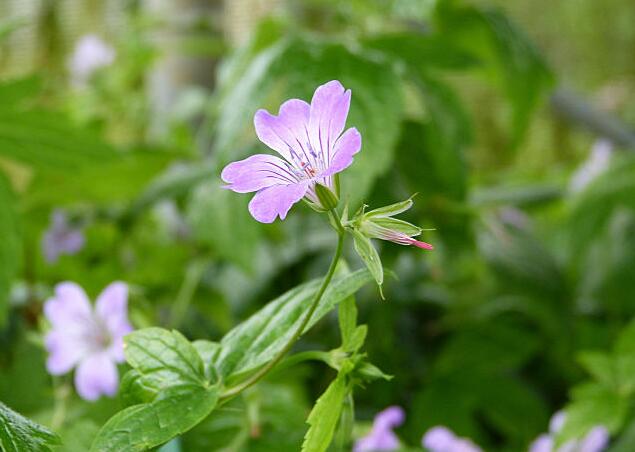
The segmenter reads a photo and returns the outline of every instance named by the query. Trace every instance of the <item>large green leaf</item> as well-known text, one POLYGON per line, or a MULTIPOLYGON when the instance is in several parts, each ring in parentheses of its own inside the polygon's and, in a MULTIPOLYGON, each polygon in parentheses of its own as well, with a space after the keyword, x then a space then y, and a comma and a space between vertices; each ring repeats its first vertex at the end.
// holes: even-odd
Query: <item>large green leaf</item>
POLYGON ((132 406, 120 412, 111 418, 102 428, 93 442, 91 451, 98 452, 125 452, 144 451, 160 445, 168 441, 174 437, 187 431, 203 420, 214 408, 218 400, 218 386, 212 386, 207 388, 195 385, 182 385, 172 387, 161 393, 159 397, 151 403, 132 406))
POLYGON ((155 327, 138 330, 128 335, 125 339, 125 355, 128 362, 134 369, 142 375, 145 385, 161 390, 170 386, 189 384, 205 385, 205 373, 204 364, 197 350, 177 331, 169 331, 155 327))
MULTIPOLYGON (((226 377, 245 373, 253 370, 269 361, 284 347, 300 324, 321 281, 314 280, 292 289, 266 305, 266 306, 229 332, 221 341, 221 350, 218 357, 217 365, 220 373, 226 377)), ((365 270, 358 271, 334 279, 324 294, 305 331, 309 329, 333 308, 338 303, 357 291, 372 278, 369 272, 365 270)))
POLYGON ((310 427, 306 434, 302 448, 302 452, 323 452, 327 450, 333 438, 340 416, 347 393, 348 387, 345 373, 339 373, 337 377, 320 397, 311 411, 307 420, 310 427))
POLYGON ((100 430, 91 447, 91 451, 142 451, 162 444, 192 428, 204 419, 215 408, 219 395, 219 386, 211 372, 206 372, 201 352, 208 358, 209 347, 203 344, 195 346, 187 341, 180 333, 153 327, 139 330, 132 333, 125 338, 125 347, 126 359, 133 369, 126 374, 122 383, 122 391, 126 399, 145 402, 131 406, 113 416, 100 430))
POLYGON ((87 164, 71 170, 43 171, 37 174, 32 187, 25 200, 28 206, 48 204, 60 204, 84 201, 99 202, 125 201, 138 195, 154 177, 160 173, 175 156, 169 152, 141 149, 118 154, 109 159, 101 160, 97 158, 92 160, 92 164, 87 164))
POLYGON ((20 264, 22 254, 20 249, 21 245, 18 214, 16 208, 14 196, 9 182, 2 172, 0 172, 0 286, 0 327, 5 323, 8 310, 8 300, 11 283, 17 272, 20 264))
POLYGON ((40 169, 70 170, 85 165, 94 165, 114 156, 115 150, 99 138, 94 132, 74 126, 62 113, 49 111, 33 106, 33 99, 40 90, 39 80, 35 78, 29 78, 0 83, 0 155, 26 163, 40 169))
POLYGON ((409 66, 415 67, 419 70, 426 71, 437 69, 462 69, 470 67, 478 63, 473 54, 442 37, 411 32, 396 33, 376 36, 362 41, 362 45, 370 49, 381 51, 388 56, 402 61, 409 66))
POLYGON ((0 448, 5 452, 45 452, 50 451, 52 446, 60 444, 60 439, 56 434, 15 412, 0 402, 0 448))

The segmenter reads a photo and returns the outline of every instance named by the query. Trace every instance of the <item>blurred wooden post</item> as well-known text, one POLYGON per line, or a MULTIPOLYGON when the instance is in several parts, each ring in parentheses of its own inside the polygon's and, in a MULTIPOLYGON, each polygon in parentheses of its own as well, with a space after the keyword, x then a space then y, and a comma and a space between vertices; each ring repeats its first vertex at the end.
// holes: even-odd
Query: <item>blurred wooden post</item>
POLYGON ((220 22, 222 11, 222 0, 148 0, 144 3, 145 11, 154 19, 159 20, 161 24, 154 36, 155 45, 160 53, 158 60, 148 76, 149 96, 153 113, 150 135, 158 139, 167 132, 167 127, 172 109, 184 89, 191 86, 196 86, 210 89, 214 87, 217 57, 213 55, 205 55, 189 53, 187 47, 188 40, 210 38, 210 43, 215 34, 219 36, 220 22))
POLYGON ((282 0, 225 0, 224 5, 224 32, 227 39, 231 44, 235 46, 243 44, 248 40, 252 32, 262 18, 269 14, 282 3, 282 0))

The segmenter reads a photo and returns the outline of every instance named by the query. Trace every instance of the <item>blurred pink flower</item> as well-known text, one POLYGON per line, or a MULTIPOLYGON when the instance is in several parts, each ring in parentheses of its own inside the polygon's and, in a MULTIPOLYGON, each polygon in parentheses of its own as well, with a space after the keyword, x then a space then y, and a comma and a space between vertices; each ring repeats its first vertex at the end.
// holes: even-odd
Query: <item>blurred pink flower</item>
POLYGON ((304 198, 324 209, 315 191, 315 185, 319 183, 336 192, 333 176, 352 164, 353 156, 361 149, 361 136, 355 127, 344 130, 350 104, 351 91, 345 89, 339 81, 333 80, 317 88, 310 104, 300 99, 291 99, 281 105, 277 117, 264 110, 257 110, 254 120, 257 137, 265 144, 280 154, 282 158, 267 154, 257 154, 240 161, 231 163, 223 169, 221 176, 227 188, 239 193, 257 192, 249 204, 249 211, 256 220, 265 223, 271 223, 278 217, 283 220, 293 204, 304 198))
POLYGON ((116 363, 124 362, 123 337, 133 330, 128 320, 127 309, 128 290, 125 283, 115 282, 106 287, 98 297, 93 309, 83 289, 75 283, 64 282, 56 285, 54 296, 46 301, 44 308, 44 314, 53 327, 45 339, 45 345, 49 354, 46 365, 50 374, 55 375, 65 374, 76 368, 74 381, 77 392, 83 399, 92 401, 98 399, 101 395, 114 396, 118 388, 118 373, 116 363))
POLYGON ((608 430, 602 426, 597 426, 593 428, 582 438, 577 440, 573 439, 568 441, 559 447, 555 449, 555 440, 557 435, 562 429, 566 420, 566 415, 563 411, 559 411, 551 418, 548 433, 542 434, 530 445, 529 452, 601 452, 607 447, 610 438, 608 430))
POLYGON ((71 255, 75 254, 83 248, 85 242, 85 238, 83 232, 80 228, 71 226, 64 211, 60 210, 54 210, 51 216, 51 222, 42 239, 42 251, 47 262, 54 263, 58 260, 59 256, 64 254, 71 255))
POLYGON ((73 53, 68 62, 68 68, 70 72, 72 83, 79 86, 83 85, 88 81, 95 71, 103 67, 111 65, 114 61, 116 55, 115 50, 96 35, 89 34, 84 36, 77 42, 73 53))
POLYGON ((392 430, 392 429, 404 423, 405 418, 405 414, 402 408, 395 406, 391 406, 377 414, 374 420, 371 432, 366 436, 357 440, 352 452, 392 451, 398 449, 400 445, 399 439, 392 430))
POLYGON ((422 438, 422 446, 431 452, 482 452, 482 449, 476 445, 469 439, 457 437, 452 431, 445 427, 441 426, 437 426, 428 430, 422 438))

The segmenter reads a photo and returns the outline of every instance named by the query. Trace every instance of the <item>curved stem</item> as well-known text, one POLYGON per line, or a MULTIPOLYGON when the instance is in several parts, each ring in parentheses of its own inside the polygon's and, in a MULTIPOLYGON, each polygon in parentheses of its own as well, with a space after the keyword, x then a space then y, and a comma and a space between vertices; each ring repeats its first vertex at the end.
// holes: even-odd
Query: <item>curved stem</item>
POLYGON ((335 226, 338 234, 338 240, 335 252, 326 275, 301 323, 283 349, 270 361, 263 367, 245 381, 221 394, 220 399, 223 400, 233 397, 256 383, 272 370, 289 351, 304 331, 316 309, 333 276, 342 251, 345 232, 336 213, 333 209, 329 215, 335 226))

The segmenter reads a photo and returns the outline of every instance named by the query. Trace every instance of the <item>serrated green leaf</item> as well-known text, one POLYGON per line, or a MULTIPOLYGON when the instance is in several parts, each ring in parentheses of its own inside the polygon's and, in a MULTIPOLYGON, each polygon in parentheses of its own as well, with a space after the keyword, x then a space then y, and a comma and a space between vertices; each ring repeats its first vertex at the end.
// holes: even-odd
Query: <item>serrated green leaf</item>
MULTIPOLYGON (((229 332, 221 341, 221 350, 218 357, 217 366, 222 376, 226 378, 231 375, 236 376, 253 370, 266 363, 283 348, 300 324, 312 298, 322 280, 313 280, 289 291, 273 301, 229 332)), ((334 278, 324 294, 305 331, 309 329, 333 308, 337 304, 354 293, 370 280, 370 274, 365 270, 359 270, 347 275, 334 278)))
POLYGON ((310 426, 306 434, 302 449, 303 452, 323 452, 327 450, 333 438, 348 390, 348 386, 346 382, 346 375, 343 373, 339 373, 335 380, 331 383, 325 392, 320 396, 308 417, 307 422, 310 426))
POLYGON ((0 327, 4 325, 7 317, 9 293, 12 281, 16 274, 19 268, 22 254, 20 248, 21 244, 18 214, 15 203, 16 201, 9 182, 2 172, 0 172, 0 286, 0 327))
POLYGON ((61 443, 60 439, 55 433, 12 410, 0 401, 0 448, 5 452, 47 452, 51 450, 51 446, 59 445, 61 443))
POLYGON ((194 427, 212 412, 218 400, 218 387, 214 386, 206 388, 195 385, 180 385, 168 389, 161 393, 159 397, 151 403, 132 406, 120 412, 111 418, 100 430, 91 447, 91 452, 128 452, 145 451, 162 444, 194 427))
POLYGON ((380 289, 382 285, 384 277, 383 268, 380 257, 370 239, 354 229, 353 233, 354 243, 354 247, 360 257, 372 275, 380 289))
POLYGON ((124 349, 127 361, 141 376, 144 385, 153 388, 159 391, 172 386, 187 384, 191 384, 203 386, 207 383, 205 373, 204 365, 201 357, 192 344, 177 331, 169 331, 159 328, 153 327, 135 331, 124 338, 124 349))

